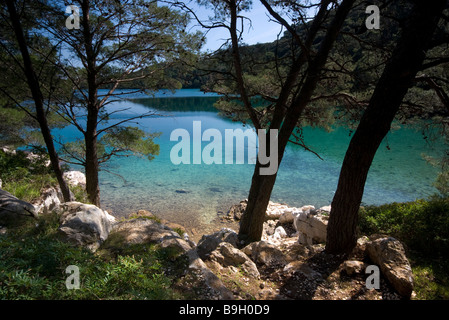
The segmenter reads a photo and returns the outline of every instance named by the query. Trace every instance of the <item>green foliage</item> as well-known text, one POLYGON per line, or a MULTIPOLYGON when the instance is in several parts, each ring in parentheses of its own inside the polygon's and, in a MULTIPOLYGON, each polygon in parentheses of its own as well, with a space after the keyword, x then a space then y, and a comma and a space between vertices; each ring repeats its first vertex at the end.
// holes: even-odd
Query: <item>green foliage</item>
POLYGON ((435 196, 428 200, 418 200, 406 203, 397 203, 387 204, 380 206, 368 206, 361 209, 359 215, 360 219, 359 224, 360 229, 363 234, 384 233, 388 234, 399 239, 412 249, 430 256, 449 255, 449 198, 435 196))
MULTIPOLYGON (((126 126, 117 126, 110 129, 98 140, 97 147, 97 155, 100 164, 106 162, 113 156, 127 156, 131 155, 148 157, 148 160, 153 160, 155 156, 159 154, 159 145, 154 142, 154 139, 160 136, 160 133, 148 133, 136 127, 126 126)), ((61 151, 61 158, 70 159, 71 162, 75 161, 77 164, 84 165, 86 156, 84 141, 79 139, 77 140, 65 143, 61 151)))
POLYGON ((372 206, 362 207, 359 212, 359 227, 362 234, 369 235, 376 233, 387 234, 399 239, 406 245, 407 255, 411 263, 414 279, 414 290, 416 294, 416 299, 429 300, 449 299, 449 263, 447 259, 449 252, 449 197, 434 196, 427 200, 421 200, 405 203, 395 203, 378 206, 372 206))
POLYGON ((104 150, 113 149, 109 152, 105 152, 100 158, 110 157, 111 154, 120 155, 126 155, 129 153, 146 156, 149 160, 153 160, 155 155, 159 155, 159 145, 154 143, 153 139, 161 135, 158 133, 147 133, 136 127, 114 127, 100 139, 100 144, 103 144, 104 150))
POLYGON ((30 201, 40 196, 41 189, 47 186, 56 185, 57 182, 50 168, 45 165, 45 162, 48 161, 48 157, 44 154, 40 153, 33 157, 29 157, 30 154, 18 150, 15 154, 0 151, 0 178, 2 179, 3 189, 9 192, 18 198, 26 201, 30 201))
POLYGON ((84 186, 79 185, 75 185, 77 186, 70 186, 70 189, 73 193, 76 201, 83 203, 90 203, 88 197, 87 193, 84 186))
POLYGON ((37 227, 31 223, 20 229, 11 230, 5 235, 0 235, 0 299, 159 299, 183 299, 182 295, 170 288, 176 275, 166 276, 167 267, 185 266, 181 257, 169 250, 160 248, 156 245, 137 245, 127 247, 111 256, 95 254, 85 249, 73 246, 59 240, 57 231, 58 219, 57 214, 50 214, 39 218, 37 227), (75 265, 79 267, 80 273, 80 289, 68 290, 64 284, 68 276, 65 272, 68 265, 75 265))

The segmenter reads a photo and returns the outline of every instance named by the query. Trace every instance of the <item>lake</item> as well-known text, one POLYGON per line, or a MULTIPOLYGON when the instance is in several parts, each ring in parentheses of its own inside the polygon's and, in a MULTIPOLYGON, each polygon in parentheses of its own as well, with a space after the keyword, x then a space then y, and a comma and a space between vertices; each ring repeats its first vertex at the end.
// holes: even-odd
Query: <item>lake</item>
MULTIPOLYGON (((107 171, 100 172, 100 182, 102 207, 115 216, 124 216, 141 209, 148 210, 165 219, 182 224, 188 228, 203 229, 214 224, 218 215, 226 213, 231 205, 247 198, 254 166, 246 162, 242 164, 173 164, 170 158, 170 151, 179 142, 170 140, 170 133, 176 129, 185 129, 191 133, 194 121, 201 121, 202 130, 213 128, 223 133, 227 129, 249 129, 241 124, 222 117, 213 106, 218 97, 213 94, 205 94, 195 89, 182 89, 175 92, 162 91, 152 96, 140 94, 129 95, 126 100, 115 102, 108 107, 112 110, 130 108, 110 121, 114 121, 151 110, 159 115, 150 118, 140 119, 138 124, 142 129, 152 132, 161 132, 161 136, 155 140, 160 146, 160 154, 151 161, 140 157, 117 158, 108 164, 107 171)), ((342 161, 351 137, 349 128, 337 127, 330 132, 315 128, 304 128, 304 137, 307 144, 320 155, 323 160, 293 144, 288 146, 281 164, 271 200, 298 207, 309 204, 320 207, 331 203, 337 184, 342 161)), ((436 192, 433 184, 438 171, 423 159, 422 154, 435 155, 442 151, 442 144, 429 144, 418 130, 407 127, 390 132, 378 151, 368 176, 363 199, 364 204, 378 204, 409 201, 429 196, 436 192)), ((71 127, 61 130, 65 138, 80 135, 71 127)), ((209 142, 202 142, 204 147, 209 142)))

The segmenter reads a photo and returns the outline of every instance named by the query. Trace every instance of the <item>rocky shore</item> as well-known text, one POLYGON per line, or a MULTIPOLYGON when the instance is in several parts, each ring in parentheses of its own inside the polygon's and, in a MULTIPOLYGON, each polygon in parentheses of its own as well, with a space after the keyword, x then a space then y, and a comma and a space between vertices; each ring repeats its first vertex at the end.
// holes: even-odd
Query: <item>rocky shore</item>
MULTIPOLYGON (((340 256, 327 254, 324 249, 330 206, 318 208, 308 205, 298 208, 279 203, 269 202, 261 241, 245 245, 239 239, 236 230, 224 227, 210 234, 204 234, 196 244, 182 226, 159 219, 147 211, 142 210, 122 219, 118 219, 98 207, 78 202, 63 203, 61 195, 56 188, 47 188, 40 199, 31 205, 0 189, 0 232, 7 232, 7 226, 23 219, 56 212, 59 217, 61 238, 77 246, 85 247, 94 252, 101 251, 106 242, 108 246, 122 246, 151 243, 175 250, 186 259, 184 276, 191 287, 202 288, 197 293, 198 299, 390 299, 408 299, 413 297, 413 282, 412 271, 401 242, 388 236, 376 235, 360 238, 355 249, 350 255, 340 256), (372 274, 368 272, 368 266, 376 266, 380 272, 377 287, 373 288, 368 282, 372 274)), ((236 225, 246 209, 246 200, 231 207, 227 214, 221 218, 223 224, 236 225)), ((71 184, 85 184, 85 179, 81 173, 71 172, 64 175, 71 184)))

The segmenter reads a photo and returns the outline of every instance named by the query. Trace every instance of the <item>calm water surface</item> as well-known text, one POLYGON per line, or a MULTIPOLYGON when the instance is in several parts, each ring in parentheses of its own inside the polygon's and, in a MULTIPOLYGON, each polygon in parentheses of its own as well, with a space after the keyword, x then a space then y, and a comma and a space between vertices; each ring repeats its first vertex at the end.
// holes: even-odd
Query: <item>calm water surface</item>
MULTIPOLYGON (((201 121, 202 131, 211 128, 219 129, 223 134, 225 129, 248 129, 241 124, 219 116, 213 105, 217 98, 213 95, 205 95, 198 90, 184 89, 174 93, 160 92, 153 97, 142 95, 129 95, 129 99, 111 104, 110 109, 131 108, 118 116, 123 118, 152 110, 160 115, 151 118, 139 120, 139 126, 147 131, 163 133, 157 140, 160 146, 160 154, 152 161, 136 157, 116 158, 108 164, 107 171, 102 171, 100 175, 102 206, 115 216, 125 216, 140 209, 148 210, 166 219, 183 224, 189 228, 199 228, 213 224, 219 214, 226 213, 230 206, 247 197, 254 166, 253 164, 207 164, 174 165, 170 159, 170 150, 178 141, 170 141, 170 134, 174 129, 183 128, 192 133, 193 121, 201 121)), ((293 145, 288 146, 280 168, 271 200, 298 207, 308 204, 318 207, 330 204, 337 185, 339 172, 343 157, 350 140, 349 128, 337 127, 331 133, 321 129, 305 128, 304 135, 307 144, 323 158, 323 161, 313 154, 293 145)), ((428 196, 436 192, 432 184, 438 171, 423 159, 422 154, 438 154, 442 148, 442 144, 427 144, 420 132, 411 128, 401 128, 390 133, 377 152, 367 180, 363 202, 369 204, 409 201, 428 196)), ((78 135, 73 128, 64 128, 63 135, 68 138, 78 135)), ((209 142, 203 142, 203 148, 209 142)))

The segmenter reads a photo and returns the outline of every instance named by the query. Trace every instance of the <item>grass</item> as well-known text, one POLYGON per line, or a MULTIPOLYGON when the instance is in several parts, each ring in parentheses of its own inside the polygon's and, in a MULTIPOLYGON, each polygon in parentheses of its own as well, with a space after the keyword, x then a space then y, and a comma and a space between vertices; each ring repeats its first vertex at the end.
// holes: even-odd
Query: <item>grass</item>
MULTIPOLYGON (((2 181, 3 189, 7 191, 16 197, 24 201, 31 202, 41 196, 41 191, 45 188, 58 185, 57 179, 50 167, 45 165, 49 157, 44 154, 39 154, 39 156, 33 159, 27 159, 28 154, 17 150, 16 154, 6 153, 0 150, 0 177, 2 181)), ((86 191, 82 186, 69 186, 75 197, 75 200, 83 203, 89 203, 86 191)))
POLYGON ((18 151, 14 154, 6 153, 0 150, 0 178, 2 179, 3 189, 9 192, 20 199, 29 202, 39 197, 42 189, 47 186, 56 185, 57 181, 50 168, 45 166, 46 157, 44 156, 33 159, 28 159, 26 153, 18 151))
POLYGON ((448 268, 448 261, 438 260, 432 260, 420 257, 415 257, 411 256, 410 261, 411 259, 412 268, 414 279, 414 289, 416 293, 416 299, 423 300, 449 300, 449 276, 447 272, 448 268))
POLYGON ((181 292, 172 288, 173 282, 178 281, 186 262, 185 258, 172 250, 161 248, 155 244, 133 245, 120 248, 112 246, 113 241, 107 242, 100 248, 99 253, 93 253, 83 248, 73 246, 60 240, 57 230, 59 225, 57 213, 52 213, 41 217, 37 220, 31 220, 22 227, 8 231, 8 233, 0 236, 0 299, 80 299, 85 300, 108 299, 114 300, 129 299, 147 300, 180 299, 186 298, 181 292), (65 269, 70 265, 76 265, 80 272, 80 289, 70 290, 66 288, 66 280, 68 276, 65 269))

